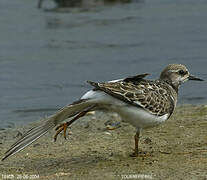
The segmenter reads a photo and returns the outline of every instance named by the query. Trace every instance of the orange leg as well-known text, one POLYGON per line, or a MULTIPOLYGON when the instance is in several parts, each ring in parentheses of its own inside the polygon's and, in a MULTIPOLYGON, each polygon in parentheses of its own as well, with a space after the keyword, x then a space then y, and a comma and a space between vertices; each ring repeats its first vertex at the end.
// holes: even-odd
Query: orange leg
POLYGON ((61 132, 63 131, 64 133, 64 137, 66 140, 66 131, 69 126, 75 121, 81 117, 85 116, 85 114, 91 110, 94 106, 92 106, 90 107, 76 115, 73 119, 68 122, 61 124, 58 126, 57 126, 55 130, 56 130, 56 133, 54 137, 54 141, 58 140, 57 139, 57 137, 60 133, 61 132))
POLYGON ((60 132, 64 131, 64 137, 66 140, 66 131, 69 125, 68 126, 69 122, 65 122, 67 123, 64 123, 60 125, 57 127, 56 127, 55 131, 56 129, 56 133, 54 137, 54 141, 58 140, 57 139, 57 135, 58 136, 60 132))
POLYGON ((133 157, 137 157, 138 155, 138 145, 139 139, 140 131, 138 130, 135 135, 134 137, 135 143, 135 148, 134 153, 133 153, 129 156, 133 157))

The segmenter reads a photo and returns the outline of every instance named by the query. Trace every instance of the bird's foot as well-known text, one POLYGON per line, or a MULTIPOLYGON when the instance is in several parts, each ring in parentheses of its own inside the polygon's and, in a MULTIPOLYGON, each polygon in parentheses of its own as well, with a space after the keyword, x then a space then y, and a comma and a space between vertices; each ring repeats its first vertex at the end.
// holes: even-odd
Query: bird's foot
POLYGON ((130 154, 130 157, 138 157, 139 156, 139 152, 138 149, 135 148, 133 153, 130 154))
POLYGON ((138 151, 137 153, 135 152, 134 152, 130 154, 130 157, 138 157, 138 151))
POLYGON ((129 157, 141 157, 152 156, 151 153, 144 151, 140 150, 142 151, 135 151, 129 155, 131 156, 129 157))
POLYGON ((57 137, 60 133, 61 132, 63 131, 64 133, 64 137, 66 140, 66 131, 69 126, 69 122, 65 122, 67 123, 64 123, 60 125, 57 127, 56 127, 55 131, 56 129, 56 133, 54 137, 54 141, 58 140, 57 139, 57 137))
POLYGON ((90 106, 86 109, 83 111, 82 111, 76 115, 73 119, 68 122, 62 124, 57 127, 56 127, 55 131, 56 129, 56 133, 54 137, 54 141, 56 141, 57 137, 61 131, 64 131, 64 137, 66 140, 66 131, 67 129, 70 125, 81 117, 85 116, 87 112, 88 113, 92 108, 94 108, 95 105, 91 105, 93 106, 90 106))

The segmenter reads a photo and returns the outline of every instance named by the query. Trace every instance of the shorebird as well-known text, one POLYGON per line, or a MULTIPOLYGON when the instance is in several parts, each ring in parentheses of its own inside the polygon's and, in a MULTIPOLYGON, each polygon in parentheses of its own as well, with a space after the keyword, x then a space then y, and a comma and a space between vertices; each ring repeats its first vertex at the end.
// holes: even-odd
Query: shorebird
POLYGON ((66 137, 66 130, 73 122, 82 117, 87 113, 91 111, 103 110, 118 113, 124 121, 128 122, 136 128, 136 133, 134 137, 135 143, 135 148, 133 156, 138 156, 138 146, 140 131, 143 129, 157 126, 170 118, 174 111, 177 103, 178 90, 181 84, 188 80, 204 81, 202 79, 192 76, 184 65, 178 64, 169 64, 161 73, 159 79, 153 81, 145 79, 148 74, 146 73, 133 76, 122 79, 99 83, 89 81, 87 82, 95 88, 85 93, 79 100, 74 102, 71 104, 64 107, 55 114, 49 117, 40 125, 31 129, 27 132, 15 143, 11 147, 5 154, 2 160, 4 160, 20 151, 45 134, 50 130, 56 127, 56 133, 54 137, 55 141, 60 132, 64 131, 64 137, 66 137), (69 118, 73 118, 69 121, 61 124, 61 122, 69 118))

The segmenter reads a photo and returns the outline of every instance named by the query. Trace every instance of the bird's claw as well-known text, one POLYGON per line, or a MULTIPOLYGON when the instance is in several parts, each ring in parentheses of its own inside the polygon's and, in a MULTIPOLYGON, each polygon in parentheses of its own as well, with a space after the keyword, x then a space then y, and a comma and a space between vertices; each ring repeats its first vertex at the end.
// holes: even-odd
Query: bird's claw
POLYGON ((61 132, 63 131, 64 133, 64 137, 66 140, 66 131, 69 125, 67 121, 66 123, 64 123, 60 125, 57 127, 56 127, 55 131, 56 129, 56 133, 54 137, 54 141, 58 140, 57 139, 57 137, 60 133, 61 132))

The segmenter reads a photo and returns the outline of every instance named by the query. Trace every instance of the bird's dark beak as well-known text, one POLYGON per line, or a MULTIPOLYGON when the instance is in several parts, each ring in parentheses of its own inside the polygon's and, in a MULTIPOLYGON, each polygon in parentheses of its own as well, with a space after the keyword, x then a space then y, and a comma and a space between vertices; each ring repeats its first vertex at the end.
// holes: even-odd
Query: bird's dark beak
POLYGON ((190 80, 203 81, 204 81, 204 80, 191 75, 187 78, 190 80))

